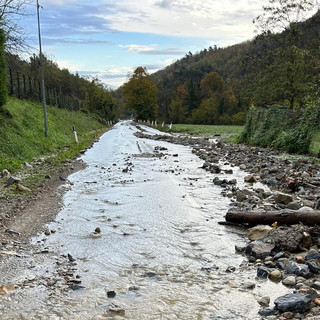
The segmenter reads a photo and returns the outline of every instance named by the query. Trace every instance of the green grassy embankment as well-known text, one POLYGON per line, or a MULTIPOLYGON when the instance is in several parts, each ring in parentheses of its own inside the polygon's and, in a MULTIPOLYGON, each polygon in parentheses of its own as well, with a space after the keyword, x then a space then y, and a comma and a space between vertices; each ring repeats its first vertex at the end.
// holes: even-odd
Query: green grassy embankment
POLYGON ((49 136, 45 138, 44 129, 44 120, 42 104, 33 102, 9 98, 5 108, 5 114, 0 114, 0 172, 4 169, 8 169, 11 173, 21 169, 24 162, 30 162, 37 158, 43 157, 51 164, 58 164, 77 155, 83 149, 91 144, 95 138, 99 137, 107 128, 95 119, 81 112, 72 112, 54 107, 50 106, 47 107, 47 112, 49 132, 49 136), (75 142, 74 133, 72 128, 73 124, 76 128, 79 140, 78 144, 75 142))
POLYGON ((171 131, 191 134, 210 135, 220 135, 222 139, 232 143, 236 142, 238 137, 242 131, 244 127, 243 126, 225 125, 201 125, 181 124, 174 124, 171 131))

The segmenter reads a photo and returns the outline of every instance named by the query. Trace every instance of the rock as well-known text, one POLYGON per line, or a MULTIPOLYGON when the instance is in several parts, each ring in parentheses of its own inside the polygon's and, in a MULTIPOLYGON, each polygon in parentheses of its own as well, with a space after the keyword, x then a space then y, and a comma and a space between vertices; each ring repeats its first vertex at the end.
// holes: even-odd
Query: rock
POLYGON ((246 246, 241 246, 235 245, 235 251, 239 253, 244 253, 246 250, 246 246))
POLYGON ((107 293, 107 297, 110 298, 114 298, 116 296, 116 292, 114 291, 108 291, 107 293))
POLYGON ((293 276, 288 276, 282 280, 282 283, 287 286, 295 286, 296 284, 296 278, 293 276))
POLYGON ((276 249, 283 251, 287 251, 292 252, 298 249, 304 238, 304 233, 306 228, 302 225, 294 225, 290 227, 286 227, 282 226, 277 228, 274 228, 265 236, 264 241, 265 242, 274 244, 276 249))
POLYGON ((237 269, 233 266, 229 266, 226 270, 227 273, 232 273, 237 269))
POLYGON ((71 262, 75 262, 76 260, 76 259, 72 257, 72 255, 68 253, 67 256, 69 261, 71 262))
POLYGON ((9 179, 8 178, 10 177, 10 173, 7 169, 3 169, 1 173, 1 177, 9 179))
POLYGON ((5 295, 10 293, 10 292, 15 290, 15 287, 12 285, 3 285, 1 286, 0 287, 0 295, 5 295))
POLYGON ((287 294, 283 296, 277 298, 274 302, 276 306, 277 309, 282 313, 286 312, 303 313, 307 311, 311 308, 312 297, 308 294, 303 294, 299 293, 297 294, 287 294))
POLYGON ((299 276, 303 276, 301 277, 307 278, 309 277, 310 271, 308 266, 304 264, 299 264, 295 262, 291 261, 287 269, 287 273, 289 274, 293 274, 299 276))
POLYGON ((304 264, 305 262, 305 258, 304 257, 299 255, 300 256, 296 256, 295 259, 295 261, 300 264, 304 264))
POLYGON ((275 199, 276 203, 280 203, 286 205, 288 205, 291 201, 292 203, 293 199, 291 195, 283 193, 278 192, 275 196, 275 199))
POLYGON ((265 309, 260 309, 258 312, 259 315, 265 317, 267 317, 275 315, 275 311, 273 309, 267 308, 265 309))
POLYGON ((290 202, 287 206, 288 209, 293 210, 298 210, 302 207, 301 206, 299 202, 290 202))
POLYGON ((248 167, 244 164, 242 164, 238 167, 242 170, 246 170, 247 168, 248 167))
POLYGON ((274 248, 275 246, 272 244, 266 243, 260 240, 257 240, 252 242, 247 246, 246 250, 246 254, 247 254, 254 257, 256 259, 264 259, 268 256, 269 256, 271 252, 274 248))
POLYGON ((257 277, 262 278, 267 278, 269 274, 269 269, 263 266, 259 266, 257 270, 257 277))
POLYGON ((7 181, 6 184, 6 186, 10 186, 19 182, 20 180, 21 179, 16 177, 10 176, 7 181))
POLYGON ((311 260, 319 259, 320 257, 320 255, 318 251, 314 249, 310 249, 310 250, 307 254, 305 258, 306 261, 311 260))
POLYGON ((242 192, 243 191, 238 191, 237 194, 236 199, 238 202, 242 202, 246 200, 247 199, 247 195, 242 192))
POLYGON ((269 273, 269 276, 270 280, 276 281, 280 281, 282 277, 282 274, 280 270, 277 269, 273 270, 273 271, 269 273))
POLYGON ((245 177, 244 176, 244 181, 248 183, 255 183, 256 181, 255 177, 253 175, 249 175, 245 177))
POLYGON ((282 315, 282 317, 286 319, 290 319, 294 318, 295 314, 291 312, 284 312, 282 315))
POLYGON ((124 316, 125 316, 125 310, 122 308, 115 305, 113 305, 109 307, 109 312, 117 315, 124 316))
POLYGON ((28 169, 32 169, 33 167, 30 163, 26 162, 24 163, 24 167, 28 169))
POLYGON ((261 306, 265 307, 269 306, 270 302, 270 297, 266 296, 262 297, 262 298, 258 300, 258 302, 261 306))
POLYGON ((312 284, 312 288, 317 289, 315 290, 320 290, 320 281, 316 281, 312 284))
POLYGON ((312 273, 316 274, 320 273, 320 262, 316 260, 310 260, 306 262, 306 264, 312 273))
POLYGON ((201 167, 205 169, 206 168, 210 167, 211 163, 210 165, 210 162, 204 162, 203 166, 201 167))
POLYGON ((28 188, 19 183, 17 185, 16 183, 16 188, 18 191, 25 192, 31 192, 31 189, 28 188))
POLYGON ((253 282, 248 282, 244 284, 244 287, 247 289, 251 290, 255 288, 256 286, 257 285, 253 282))
POLYGON ((250 240, 257 240, 264 237, 272 228, 272 227, 265 225, 259 225, 252 228, 249 228, 247 231, 247 235, 250 240))
POLYGON ((51 234, 50 230, 46 229, 48 230, 45 230, 44 234, 47 236, 49 236, 51 234))
POLYGON ((314 303, 318 306, 320 306, 320 298, 316 298, 314 301, 314 303))
POLYGON ((95 233, 100 234, 101 233, 101 229, 98 227, 97 227, 94 232, 95 233))

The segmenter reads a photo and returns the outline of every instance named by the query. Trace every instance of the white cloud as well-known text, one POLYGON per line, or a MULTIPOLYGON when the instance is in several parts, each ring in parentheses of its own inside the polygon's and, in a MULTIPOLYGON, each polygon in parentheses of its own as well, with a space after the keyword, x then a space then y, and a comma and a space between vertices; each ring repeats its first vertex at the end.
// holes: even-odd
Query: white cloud
POLYGON ((254 27, 252 23, 252 19, 261 12, 261 1, 245 0, 236 1, 232 0, 208 0, 204 2, 199 0, 182 0, 172 1, 164 0, 160 1, 156 0, 145 0, 143 5, 138 1, 121 0, 116 3, 116 10, 111 13, 98 15, 108 20, 108 24, 111 29, 127 32, 133 32, 150 33, 190 37, 199 37, 206 38, 210 37, 221 38, 240 38, 244 40, 252 37, 254 27))

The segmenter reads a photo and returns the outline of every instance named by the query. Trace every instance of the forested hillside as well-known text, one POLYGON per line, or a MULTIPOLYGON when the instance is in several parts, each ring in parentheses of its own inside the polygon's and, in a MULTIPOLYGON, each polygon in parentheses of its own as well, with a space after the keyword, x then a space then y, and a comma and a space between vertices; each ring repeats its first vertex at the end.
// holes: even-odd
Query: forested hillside
POLYGON ((320 54, 319 50, 320 40, 320 12, 318 11, 313 17, 303 22, 293 24, 280 34, 270 33, 261 34, 253 40, 224 48, 211 47, 195 54, 189 52, 185 57, 151 76, 158 88, 159 117, 165 121, 211 124, 239 124, 244 122, 246 112, 250 106, 281 105, 291 108, 300 107, 309 99, 316 100, 319 86, 319 78, 320 54))

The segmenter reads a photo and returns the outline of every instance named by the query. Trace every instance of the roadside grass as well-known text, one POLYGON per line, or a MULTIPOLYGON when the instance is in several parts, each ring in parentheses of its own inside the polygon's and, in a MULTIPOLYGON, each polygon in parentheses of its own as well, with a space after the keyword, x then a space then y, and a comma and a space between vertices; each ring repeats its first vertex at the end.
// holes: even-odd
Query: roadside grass
POLYGON ((214 135, 219 136, 224 140, 230 143, 236 143, 238 137, 241 133, 244 127, 245 126, 225 125, 202 125, 180 124, 174 124, 171 131, 192 134, 210 136, 214 135))
POLYGON ((320 130, 318 130, 318 131, 314 136, 310 146, 310 153, 316 156, 319 154, 320 150, 320 130))
POLYGON ((45 137, 44 130, 43 109, 40 103, 31 102, 10 97, 5 107, 7 114, 0 115, 0 171, 7 169, 12 173, 20 169, 25 162, 30 162, 38 158, 43 157, 48 161, 52 163, 59 163, 72 158, 87 146, 91 144, 93 140, 101 135, 107 128, 102 124, 88 115, 81 112, 73 112, 48 105, 47 110, 49 132, 49 136, 45 137), (75 141, 74 134, 72 125, 76 127, 79 140, 78 145, 75 141))

